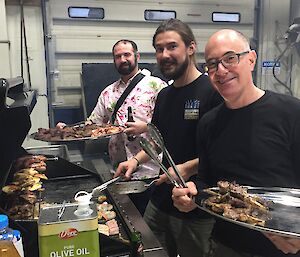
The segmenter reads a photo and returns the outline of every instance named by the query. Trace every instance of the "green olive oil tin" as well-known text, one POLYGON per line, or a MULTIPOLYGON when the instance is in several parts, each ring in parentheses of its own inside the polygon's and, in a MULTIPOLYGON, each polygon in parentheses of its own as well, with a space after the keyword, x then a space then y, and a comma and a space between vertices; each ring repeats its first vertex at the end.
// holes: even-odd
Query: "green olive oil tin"
POLYGON ((84 257, 100 257, 98 223, 96 205, 94 204, 90 204, 90 214, 83 216, 79 216, 75 214, 78 207, 78 204, 64 204, 60 205, 56 204, 41 209, 40 216, 38 222, 39 248, 39 257, 75 257, 79 256, 84 257))

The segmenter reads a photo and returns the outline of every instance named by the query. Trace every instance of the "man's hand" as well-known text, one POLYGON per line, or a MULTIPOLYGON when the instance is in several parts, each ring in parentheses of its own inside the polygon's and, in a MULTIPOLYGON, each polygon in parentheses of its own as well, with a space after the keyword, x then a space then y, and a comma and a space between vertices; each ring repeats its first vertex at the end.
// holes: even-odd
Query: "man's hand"
MULTIPOLYGON (((185 181, 189 179, 190 175, 189 177, 188 171, 185 168, 184 164, 178 164, 180 165, 176 165, 176 166, 182 177, 183 177, 185 181)), ((159 185, 166 182, 167 183, 171 183, 168 178, 166 174, 162 174, 156 182, 156 183, 154 184, 159 185)), ((177 176, 176 176, 173 168, 171 167, 169 167, 168 170, 169 173, 172 177, 177 178, 177 176)))
POLYGON ((197 208, 197 206, 193 200, 192 197, 196 195, 197 195, 197 190, 195 184, 192 182, 187 182, 187 188, 180 188, 174 187, 172 191, 172 198, 174 206, 180 211, 183 212, 189 212, 196 208, 197 208))
MULTIPOLYGON (((185 163, 176 165, 177 168, 179 172, 185 181, 186 181, 193 175, 197 173, 198 161, 198 159, 194 159, 186 162, 185 163)), ((165 182, 167 183, 171 183, 165 174, 162 174, 158 180, 157 179, 156 185, 159 185, 165 182)), ((171 167, 170 166, 168 170, 170 174, 171 175, 176 178, 178 177, 176 176, 173 168, 171 167)))
POLYGON ((127 128, 123 131, 128 135, 139 135, 145 132, 147 132, 147 123, 142 121, 137 121, 135 122, 126 122, 125 125, 127 128))
POLYGON ((291 253, 292 254, 296 254, 300 249, 300 239, 286 237, 268 233, 264 233, 264 234, 276 247, 278 249, 287 254, 291 253))
POLYGON ((138 164, 136 160, 134 159, 130 159, 130 160, 123 162, 119 164, 117 169, 113 177, 117 177, 123 175, 123 176, 125 180, 129 180, 131 178, 131 174, 137 169, 138 164))

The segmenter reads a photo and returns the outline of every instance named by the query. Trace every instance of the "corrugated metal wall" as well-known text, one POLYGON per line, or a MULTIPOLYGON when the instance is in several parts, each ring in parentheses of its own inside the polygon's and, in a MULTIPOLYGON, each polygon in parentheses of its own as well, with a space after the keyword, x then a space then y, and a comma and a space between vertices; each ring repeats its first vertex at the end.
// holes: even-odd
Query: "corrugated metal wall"
POLYGON ((49 25, 51 36, 49 41, 53 76, 51 80, 54 91, 53 103, 69 106, 72 105, 79 105, 80 101, 79 90, 75 90, 80 88, 80 78, 81 64, 84 62, 112 62, 111 51, 112 45, 118 40, 122 38, 128 38, 134 40, 138 45, 142 58, 141 62, 155 62, 154 50, 151 44, 153 34, 159 23, 160 22, 149 22, 144 20, 144 10, 148 9, 163 10, 174 10, 177 14, 177 18, 189 23, 193 30, 197 39, 199 52, 198 57, 199 62, 203 60, 203 49, 209 35, 214 31, 226 26, 235 28, 240 30, 250 37, 253 37, 254 7, 254 1, 250 0, 236 1, 181 1, 177 0, 159 1, 132 1, 128 0, 124 1, 83 1, 61 1, 50 0, 47 5, 49 25), (104 8, 105 14, 104 20, 100 21, 94 21, 74 19, 69 19, 67 11, 69 6, 84 6, 104 8), (211 21, 211 12, 216 11, 241 12, 241 24, 213 24, 211 21))
MULTIPOLYGON (((32 127, 31 132, 36 131, 38 127, 45 127, 49 126, 48 101, 50 107, 65 108, 69 106, 78 107, 81 99, 80 80, 81 64, 98 62, 105 63, 112 63, 111 47, 119 38, 128 38, 137 41, 141 54, 141 62, 155 62, 154 50, 151 44, 153 34, 159 23, 144 21, 144 9, 165 10, 175 10, 178 18, 186 22, 192 27, 198 42, 198 62, 203 61, 203 49, 209 35, 216 30, 226 27, 238 29, 252 38, 255 27, 259 38, 257 45, 259 52, 259 57, 257 65, 257 85, 263 88, 284 91, 276 82, 269 70, 262 67, 263 61, 274 60, 287 43, 282 40, 282 36, 288 27, 290 22, 290 1, 258 0, 162 0, 122 0, 44 0, 48 30, 47 41, 49 62, 48 67, 49 72, 47 81, 43 36, 43 19, 41 6, 25 6, 24 10, 27 35, 30 69, 32 81, 32 87, 39 90, 38 104, 32 115, 32 127), (105 11, 105 20, 98 21, 69 19, 67 12, 68 6, 81 6, 102 7, 105 11), (212 24, 211 19, 212 11, 235 12, 241 12, 241 24, 212 24), (51 98, 44 96, 47 92, 47 82, 51 93, 51 98), (256 13, 259 13, 259 24, 255 24, 256 18, 256 13)), ((5 5, 5 11, 1 7, 0 27, 2 31, 7 30, 9 44, 0 45, 1 60, 0 73, 3 77, 20 75, 20 6, 5 5)), ((282 80, 289 80, 293 84, 295 95, 299 95, 300 88, 297 84, 299 58, 298 54, 292 53, 284 62, 281 67, 280 74, 282 80), (289 72, 292 65, 293 73, 289 72)), ((32 143, 29 139, 28 144, 41 144, 41 142, 32 143)), ((1 35, 1 40, 5 40, 5 33, 1 35)), ((0 5, 4 6, 4 1, 0 0, 0 5)), ((24 75, 27 82, 26 70, 24 75)))

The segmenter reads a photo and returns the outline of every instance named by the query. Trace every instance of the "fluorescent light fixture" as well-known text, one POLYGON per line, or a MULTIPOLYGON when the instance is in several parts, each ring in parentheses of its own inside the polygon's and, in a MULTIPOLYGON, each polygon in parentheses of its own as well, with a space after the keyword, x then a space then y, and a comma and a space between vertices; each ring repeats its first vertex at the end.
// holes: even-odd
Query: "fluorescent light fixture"
POLYGON ((103 19, 104 17, 104 10, 103 8, 85 7, 69 7, 68 10, 68 14, 70 18, 78 18, 95 19, 103 19))
POLYGON ((145 10, 144 12, 144 16, 145 20, 159 21, 164 20, 170 19, 172 18, 176 18, 176 13, 175 11, 159 10, 145 10))
POLYGON ((213 12, 212 15, 212 21, 215 22, 230 22, 239 23, 240 21, 240 13, 235 13, 219 12, 213 12))

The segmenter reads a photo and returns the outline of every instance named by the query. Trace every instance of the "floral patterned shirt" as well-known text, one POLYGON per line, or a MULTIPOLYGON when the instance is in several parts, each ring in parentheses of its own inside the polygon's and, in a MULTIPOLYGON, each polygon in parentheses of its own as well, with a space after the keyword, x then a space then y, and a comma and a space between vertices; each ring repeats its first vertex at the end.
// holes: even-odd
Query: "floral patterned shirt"
MULTIPOLYGON (((115 123, 122 126, 127 122, 127 110, 128 106, 132 107, 134 120, 138 121, 142 121, 147 123, 151 121, 157 95, 161 89, 168 85, 164 81, 159 78, 151 76, 149 71, 145 70, 141 71, 139 69, 138 73, 142 72, 145 76, 132 90, 122 104, 117 112, 115 123)), ((131 78, 126 84, 120 79, 115 82, 104 89, 99 96, 98 101, 92 113, 88 119, 97 124, 101 125, 109 123, 115 106, 117 101, 120 97, 133 78, 131 78)), ((122 133, 111 137, 109 145, 109 153, 113 165, 130 158, 138 153, 141 149, 138 136, 135 141, 128 141, 126 134, 122 133)), ((149 166, 153 167, 154 163, 148 162, 145 167, 149 166)), ((139 136, 146 137, 145 133, 139 136)), ((155 164, 156 170, 158 170, 158 168, 155 164)))

